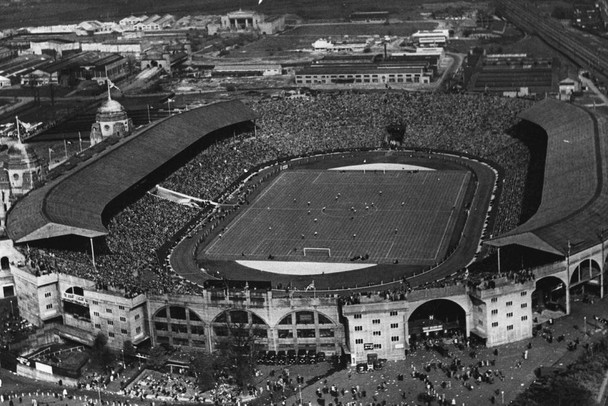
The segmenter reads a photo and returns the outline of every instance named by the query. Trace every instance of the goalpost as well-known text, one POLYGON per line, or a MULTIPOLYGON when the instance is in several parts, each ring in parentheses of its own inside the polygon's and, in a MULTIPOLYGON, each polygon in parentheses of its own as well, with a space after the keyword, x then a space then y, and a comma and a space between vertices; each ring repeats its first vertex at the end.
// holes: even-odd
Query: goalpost
POLYGON ((303 255, 306 256, 314 256, 331 257, 331 250, 330 248, 318 247, 304 247, 303 250, 303 255))

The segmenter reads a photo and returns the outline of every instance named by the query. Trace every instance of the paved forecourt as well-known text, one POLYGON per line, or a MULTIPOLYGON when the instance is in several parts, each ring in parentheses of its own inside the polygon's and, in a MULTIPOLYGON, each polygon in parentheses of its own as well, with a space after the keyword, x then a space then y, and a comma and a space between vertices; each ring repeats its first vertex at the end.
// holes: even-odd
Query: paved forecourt
POLYGON ((471 177, 470 172, 462 170, 384 170, 365 170, 364 166, 343 168, 339 170, 288 170, 281 173, 205 248, 204 253, 208 258, 259 261, 273 260, 285 261, 346 262, 357 256, 369 256, 365 263, 433 264, 442 260, 447 252, 458 217, 462 213, 471 177))

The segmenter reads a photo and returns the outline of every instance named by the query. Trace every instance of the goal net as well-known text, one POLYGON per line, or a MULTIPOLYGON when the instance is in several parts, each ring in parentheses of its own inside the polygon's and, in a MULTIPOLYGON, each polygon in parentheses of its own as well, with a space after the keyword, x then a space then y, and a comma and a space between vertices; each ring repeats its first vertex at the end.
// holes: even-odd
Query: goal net
POLYGON ((328 248, 303 247, 303 252, 304 256, 329 257, 331 257, 331 250, 332 249, 328 248))

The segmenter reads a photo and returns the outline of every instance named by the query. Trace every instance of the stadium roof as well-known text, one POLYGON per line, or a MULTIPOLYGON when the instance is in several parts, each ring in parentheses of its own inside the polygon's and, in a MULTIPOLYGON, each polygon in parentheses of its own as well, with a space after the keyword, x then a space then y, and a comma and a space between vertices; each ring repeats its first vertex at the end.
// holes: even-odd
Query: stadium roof
POLYGON ((255 113, 239 101, 227 101, 204 106, 163 120, 142 131, 122 140, 90 159, 78 164, 73 170, 29 193, 16 203, 8 214, 7 229, 9 237, 17 242, 23 242, 72 234, 88 237, 100 236, 109 233, 102 222, 102 211, 116 197, 136 184, 197 141, 213 131, 234 124, 255 119, 255 113))
POLYGON ((540 206, 535 214, 527 221, 513 230, 485 243, 497 247, 515 244, 563 256, 581 251, 596 244, 608 233, 608 192, 604 181, 608 176, 608 164, 605 158, 608 151, 608 141, 606 137, 606 119, 597 118, 590 112, 582 108, 568 103, 547 99, 520 114, 520 118, 541 126, 547 132, 547 149, 542 197, 540 206))

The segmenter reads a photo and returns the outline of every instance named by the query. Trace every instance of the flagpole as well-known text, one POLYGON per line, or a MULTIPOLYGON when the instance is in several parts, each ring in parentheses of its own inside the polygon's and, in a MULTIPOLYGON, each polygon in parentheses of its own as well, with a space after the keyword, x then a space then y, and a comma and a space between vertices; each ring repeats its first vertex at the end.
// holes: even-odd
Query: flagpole
POLYGON ((22 143, 20 132, 20 128, 18 116, 15 116, 16 121, 17 131, 18 139, 19 143, 22 143))
POLYGON ((78 132, 79 136, 79 140, 80 152, 82 152, 82 142, 81 133, 80 131, 78 132))
POLYGON ((65 158, 67 161, 68 156, 67 147, 67 141, 64 137, 64 146, 65 158))

